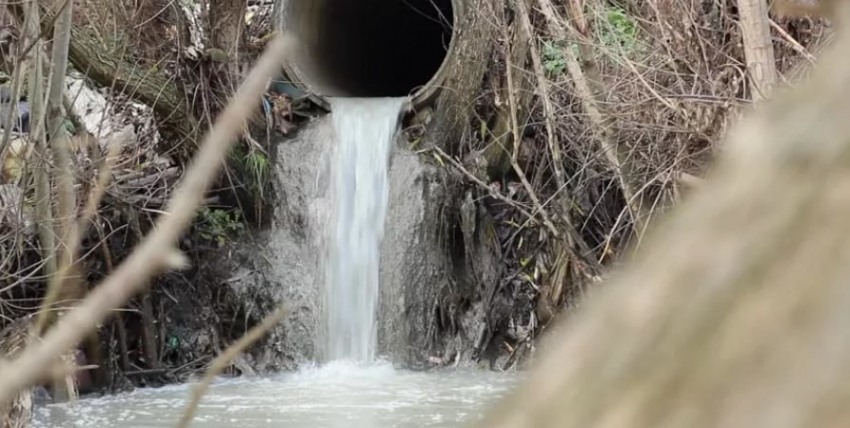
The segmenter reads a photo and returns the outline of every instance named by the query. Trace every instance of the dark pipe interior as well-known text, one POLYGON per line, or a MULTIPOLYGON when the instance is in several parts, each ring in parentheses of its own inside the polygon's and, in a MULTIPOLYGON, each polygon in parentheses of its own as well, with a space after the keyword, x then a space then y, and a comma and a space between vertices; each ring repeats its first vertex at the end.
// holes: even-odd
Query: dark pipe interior
MULTIPOLYGON (((444 61, 452 35, 453 15, 452 0, 304 0, 300 2, 289 0, 294 3, 313 3, 308 6, 290 7, 288 20, 292 21, 309 49, 309 73, 317 73, 318 91, 327 96, 365 97, 406 96, 429 82, 444 61)), ((306 79, 312 76, 301 76, 306 79)))

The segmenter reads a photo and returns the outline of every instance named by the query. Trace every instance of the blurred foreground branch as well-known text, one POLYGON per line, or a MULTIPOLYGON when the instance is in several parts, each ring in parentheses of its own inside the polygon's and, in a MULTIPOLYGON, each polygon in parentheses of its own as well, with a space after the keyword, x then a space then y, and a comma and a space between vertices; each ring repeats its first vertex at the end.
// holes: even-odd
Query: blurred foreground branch
MULTIPOLYGON (((580 310, 549 338, 547 354, 538 364, 528 382, 478 424, 489 428, 604 427, 829 427, 844 426, 850 419, 850 389, 842 376, 850 369, 850 341, 845 331, 850 323, 850 158, 850 64, 850 28, 839 28, 836 39, 808 81, 789 91, 778 91, 732 133, 712 173, 671 215, 656 226, 632 262, 607 285, 599 288, 580 310)), ((849 22, 850 2, 834 1, 837 22, 849 22)))
POLYGON ((79 343, 87 334, 106 318, 112 309, 120 307, 132 296, 144 289, 153 275, 185 264, 185 258, 177 251, 176 244, 194 216, 196 209, 203 199, 210 183, 219 171, 226 153, 232 142, 240 135, 246 121, 258 103, 259 98, 269 81, 279 70, 283 57, 289 49, 289 39, 276 38, 268 48, 206 137, 191 166, 173 195, 165 213, 160 218, 154 230, 113 274, 96 287, 81 303, 70 311, 39 340, 27 346, 15 359, 0 366, 0 403, 8 402, 20 391, 32 385, 47 367, 51 367, 60 355, 79 343))

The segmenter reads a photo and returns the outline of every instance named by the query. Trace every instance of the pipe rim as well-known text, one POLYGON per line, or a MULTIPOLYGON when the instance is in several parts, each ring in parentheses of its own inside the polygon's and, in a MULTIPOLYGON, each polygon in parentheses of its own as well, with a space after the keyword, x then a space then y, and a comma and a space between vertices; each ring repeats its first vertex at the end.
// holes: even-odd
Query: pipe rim
MULTIPOLYGON (((402 111, 406 113, 420 107, 431 103, 442 88, 450 62, 454 56, 456 48, 459 29, 459 22, 461 18, 461 0, 451 0, 452 6, 452 34, 442 62, 432 76, 430 80, 407 95, 402 111)), ((330 111, 329 97, 317 93, 314 87, 309 83, 309 79, 304 79, 304 74, 293 60, 288 58, 283 60, 283 69, 293 84, 299 87, 307 93, 307 98, 324 109, 330 111)), ((281 11, 281 15, 276 19, 279 30, 285 31, 284 24, 285 12, 281 11)))

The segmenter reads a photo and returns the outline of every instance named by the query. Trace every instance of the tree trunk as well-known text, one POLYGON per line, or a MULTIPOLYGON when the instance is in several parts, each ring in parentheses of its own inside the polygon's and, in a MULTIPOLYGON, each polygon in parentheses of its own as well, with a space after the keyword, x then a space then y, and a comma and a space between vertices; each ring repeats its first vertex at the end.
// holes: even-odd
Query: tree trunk
POLYGON ((45 82, 44 75, 43 41, 38 39, 40 16, 40 9, 35 2, 30 2, 24 14, 24 27, 27 34, 25 38, 29 43, 36 40, 28 61, 29 66, 28 87, 27 93, 31 108, 30 132, 34 143, 38 162, 34 170, 36 203, 36 216, 41 254, 45 263, 44 274, 49 278, 55 274, 57 265, 55 254, 56 247, 55 234, 51 204, 51 194, 50 177, 48 171, 47 147, 44 120, 44 86, 45 82))
MULTIPOLYGON (((40 336, 52 325, 58 315, 53 306, 63 296, 80 297, 74 289, 80 281, 73 279, 66 281, 66 274, 75 275, 76 269, 67 272, 63 270, 75 264, 75 255, 71 248, 73 229, 76 225, 76 201, 70 151, 68 143, 69 139, 63 125, 64 118, 62 104, 68 60, 68 47, 70 43, 73 11, 73 2, 69 2, 60 14, 54 27, 48 95, 46 107, 46 121, 49 146, 51 150, 58 206, 57 210, 59 243, 60 247, 55 249, 58 270, 54 276, 48 279, 49 286, 42 305, 43 315, 39 317, 35 333, 40 336)), ((54 379, 52 386, 54 400, 58 402, 67 401, 77 395, 73 379, 54 379)))
POLYGON ((228 75, 235 81, 231 82, 234 88, 239 83, 239 51, 242 46, 244 25, 245 7, 245 0, 209 0, 210 32, 213 46, 221 50, 227 54, 227 63, 228 75))
POLYGON ((158 368, 159 364, 158 348, 157 346, 155 320, 151 298, 151 294, 149 290, 144 292, 142 299, 142 310, 141 315, 143 323, 143 340, 146 358, 148 361, 148 367, 153 368, 158 368))
MULTIPOLYGON (((57 273, 47 279, 48 288, 42 303, 42 311, 37 319, 36 335, 41 336, 54 322, 58 315, 58 310, 53 306, 64 297, 72 299, 82 296, 73 289, 80 281, 74 277, 78 270, 73 268, 75 264, 72 240, 76 223, 76 197, 68 136, 63 126, 64 116, 62 110, 62 101, 65 87, 64 80, 67 71, 68 53, 71 32, 73 11, 72 2, 69 2, 58 17, 54 27, 52 52, 50 60, 50 75, 45 114, 45 120, 48 146, 52 156, 50 173, 54 178, 55 193, 58 201, 56 215, 59 241, 53 250, 56 257, 57 273)), ((42 139, 43 134, 36 137, 42 139)), ((40 117, 35 120, 40 123, 40 117)))
POLYGON ((119 90, 125 90, 133 99, 151 107, 162 124, 163 142, 169 145, 162 150, 178 149, 178 153, 187 158, 194 150, 197 134, 197 123, 191 113, 191 109, 185 100, 181 90, 173 79, 160 71, 149 69, 142 69, 138 65, 125 62, 119 58, 112 57, 104 53, 98 43, 83 32, 75 28, 72 32, 72 41, 70 45, 69 58, 76 68, 83 72, 98 84, 105 87, 115 87, 119 90))
MULTIPOLYGON (((72 225, 76 220, 76 201, 68 135, 63 125, 64 117, 62 110, 62 100, 65 87, 65 76, 67 75, 68 53, 71 35, 73 8, 73 2, 69 1, 56 21, 53 34, 54 38, 52 48, 50 77, 46 110, 46 120, 48 140, 53 158, 55 182, 58 204, 59 230, 57 234, 61 240, 60 244, 64 247, 69 245, 70 232, 72 225)), ((73 264, 72 255, 65 251, 60 251, 56 254, 61 256, 59 266, 73 264)))
MULTIPOLYGON (((187 158, 193 153, 198 135, 198 124, 186 99, 177 83, 170 77, 158 70, 141 68, 136 64, 125 62, 123 59, 106 54, 97 41, 79 29, 72 26, 70 43, 68 47, 68 58, 75 67, 101 86, 124 90, 134 100, 151 107, 159 120, 164 138, 163 143, 169 145, 161 150, 165 152, 175 148, 177 155, 187 158)), ((41 20, 43 32, 50 32, 55 13, 52 2, 39 0, 44 19, 41 20)), ((7 6, 20 21, 24 21, 25 11, 21 2, 13 3, 7 6)))
POLYGON ((770 29, 767 0, 738 0, 738 9, 740 17, 740 23, 752 98, 755 102, 764 98, 771 92, 777 81, 777 73, 773 46, 770 29))
POLYGON ((447 77, 443 83, 444 88, 437 99, 434 117, 430 124, 427 143, 444 148, 447 153, 454 153, 470 130, 476 98, 480 96, 481 83, 489 65, 495 41, 498 37, 496 26, 492 25, 492 20, 496 13, 504 13, 496 10, 503 7, 502 3, 489 0, 470 0, 459 3, 464 10, 455 12, 463 19, 455 24, 454 34, 458 61, 448 64, 447 77))
POLYGON ((530 115, 530 105, 532 98, 533 90, 530 79, 526 78, 525 65, 528 59, 531 41, 527 34, 518 24, 514 22, 509 51, 505 55, 509 58, 508 65, 516 69, 511 71, 517 81, 512 89, 506 82, 498 89, 501 93, 500 98, 507 101, 511 96, 510 91, 516 96, 517 112, 518 117, 512 118, 511 109, 504 105, 497 107, 497 114, 492 133, 494 141, 489 144, 483 155, 486 162, 487 175, 490 180, 498 180, 511 169, 511 154, 516 143, 512 130, 512 123, 513 119, 524 126, 530 115))

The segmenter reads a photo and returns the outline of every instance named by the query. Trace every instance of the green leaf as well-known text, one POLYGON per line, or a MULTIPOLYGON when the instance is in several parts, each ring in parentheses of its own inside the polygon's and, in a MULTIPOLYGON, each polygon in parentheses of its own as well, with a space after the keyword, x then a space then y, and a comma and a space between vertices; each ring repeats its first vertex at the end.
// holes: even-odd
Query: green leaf
POLYGON ((63 120, 63 125, 68 133, 71 135, 75 135, 76 133, 76 129, 72 121, 68 119, 63 120))
POLYGON ((178 348, 179 344, 179 339, 178 337, 174 335, 170 335, 167 341, 167 347, 171 350, 175 350, 178 348))
POLYGON ((566 68, 566 59, 562 50, 562 47, 555 44, 547 40, 543 45, 542 52, 542 60, 544 68, 550 75, 558 75, 563 73, 566 68))

